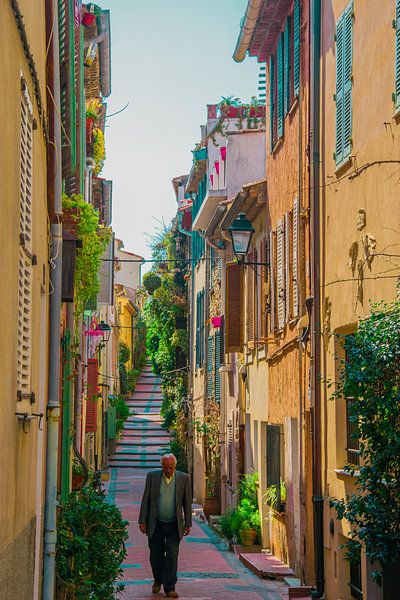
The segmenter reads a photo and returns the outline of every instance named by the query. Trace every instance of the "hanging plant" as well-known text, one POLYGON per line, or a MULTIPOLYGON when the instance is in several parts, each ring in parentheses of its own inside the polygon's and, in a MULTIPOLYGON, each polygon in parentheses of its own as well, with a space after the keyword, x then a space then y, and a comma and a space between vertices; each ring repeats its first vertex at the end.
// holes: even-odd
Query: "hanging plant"
POLYGON ((96 163, 96 166, 94 171, 95 175, 99 175, 103 168, 106 156, 104 134, 100 128, 95 128, 93 131, 93 157, 96 163))
POLYGON ((74 195, 70 197, 63 195, 63 209, 67 211, 72 219, 76 221, 76 235, 82 242, 82 247, 77 249, 75 272, 75 288, 74 301, 75 317, 77 318, 82 315, 86 304, 89 300, 97 296, 99 289, 99 274, 101 263, 101 257, 105 250, 111 238, 111 232, 110 228, 99 225, 99 215, 95 208, 90 204, 86 203, 81 195, 74 195))
MULTIPOLYGON (((400 558, 400 348, 400 301, 390 304, 380 303, 372 307, 371 314, 361 321, 355 334, 344 338, 346 361, 341 361, 339 382, 334 397, 343 399, 352 398, 348 408, 355 435, 359 441, 361 464, 353 493, 345 498, 333 498, 330 505, 336 509, 339 521, 345 519, 350 525, 349 540, 344 546, 346 550, 346 558, 350 561, 358 559, 362 546, 370 562, 379 564, 380 568, 371 574, 378 585, 382 585, 386 568, 390 570, 400 558)), ((347 472, 354 475, 355 467, 349 464, 344 467, 347 472)))

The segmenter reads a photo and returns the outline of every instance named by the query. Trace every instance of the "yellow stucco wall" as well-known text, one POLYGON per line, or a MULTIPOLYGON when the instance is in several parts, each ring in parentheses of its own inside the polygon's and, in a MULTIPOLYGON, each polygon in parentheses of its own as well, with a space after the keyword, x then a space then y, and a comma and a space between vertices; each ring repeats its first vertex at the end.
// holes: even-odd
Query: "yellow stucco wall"
POLYGON ((119 296, 117 298, 119 317, 119 323, 120 327, 119 332, 119 337, 120 341, 127 345, 130 351, 130 355, 129 360, 126 365, 128 370, 132 370, 133 366, 133 361, 134 339, 132 329, 132 323, 135 316, 135 312, 128 298, 119 296))
MULTIPOLYGON (((35 529, 41 528, 39 508, 43 497, 45 419, 42 423, 43 431, 39 431, 37 418, 25 426, 26 434, 14 415, 16 411, 30 410, 29 402, 17 402, 17 332, 19 231, 20 125, 21 72, 27 84, 38 126, 33 132, 33 252, 37 257, 37 265, 33 267, 32 317, 32 352, 31 387, 37 397, 31 412, 44 412, 47 395, 47 362, 48 260, 46 177, 46 149, 35 99, 33 85, 10 4, 5 0, 0 1, 0 79, 2 83, 2 108, 0 116, 1 141, 0 164, 1 181, 0 192, 0 239, 2 298, 0 306, 0 328, 1 332, 0 359, 3 375, 0 390, 0 440, 2 451, 0 471, 0 597, 5 599, 33 597, 33 586, 35 551, 35 529), (23 577, 15 577, 23 572, 23 577)), ((19 5, 23 15, 28 39, 38 72, 43 102, 46 101, 45 65, 45 31, 44 2, 34 3, 27 0, 20 0, 19 5)))
MULTIPOLYGON (((391 96, 394 89, 395 57, 395 32, 391 24, 395 16, 395 2, 367 2, 354 0, 353 46, 352 129, 352 159, 338 171, 333 158, 335 147, 335 47, 334 34, 337 20, 349 3, 344 0, 323 3, 322 72, 322 113, 321 224, 322 244, 321 251, 322 297, 324 332, 323 359, 323 379, 335 380, 336 374, 335 354, 341 350, 335 333, 348 333, 354 330, 360 317, 369 314, 369 301, 393 300, 399 268, 398 258, 375 256, 370 266, 365 262, 364 239, 369 236, 370 244, 376 244, 376 252, 399 253, 400 213, 398 206, 398 178, 400 150, 399 121, 393 116, 394 106, 391 96), (375 161, 396 161, 385 165, 375 161)), ((323 481, 326 496, 342 496, 352 490, 352 479, 340 473, 346 460, 345 402, 330 400, 332 390, 322 385, 323 412, 322 421, 325 432, 323 443, 323 481)), ((336 516, 326 502, 324 520, 326 600, 349 599, 349 570, 339 546, 346 534, 346 525, 335 521, 333 536, 329 532, 329 521, 336 516)), ((376 589, 364 579, 364 599, 376 598, 376 589)))

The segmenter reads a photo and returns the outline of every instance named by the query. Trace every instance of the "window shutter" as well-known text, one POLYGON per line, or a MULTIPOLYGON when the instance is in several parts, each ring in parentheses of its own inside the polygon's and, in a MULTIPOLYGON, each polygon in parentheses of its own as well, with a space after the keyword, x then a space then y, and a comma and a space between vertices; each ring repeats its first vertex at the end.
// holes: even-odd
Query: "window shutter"
POLYGON ((73 42, 71 43, 71 35, 73 40, 73 29, 71 34, 71 24, 70 4, 69 0, 59 0, 59 33, 60 47, 59 51, 60 59, 60 88, 61 130, 62 152, 62 163, 63 177, 67 176, 71 173, 72 167, 72 141, 71 137, 72 121, 71 119, 72 115, 71 107, 73 86, 71 88, 71 77, 73 70, 71 67, 73 63, 74 49, 73 42))
POLYGON ((284 33, 284 80, 285 114, 289 113, 290 107, 290 88, 291 66, 291 59, 290 61, 291 53, 290 41, 291 27, 291 20, 289 15, 286 20, 285 28, 284 33))
POLYGON ((33 108, 25 82, 22 79, 22 94, 20 108, 20 199, 19 220, 20 242, 18 272, 18 312, 17 335, 18 344, 17 357, 17 391, 21 394, 31 394, 31 339, 32 335, 31 324, 32 280, 32 191, 33 131, 32 127, 33 115, 33 108))
POLYGON ((395 48, 395 104, 396 108, 400 108, 400 0, 396 0, 396 13, 395 48))
POLYGON ((215 400, 220 403, 221 397, 221 375, 219 371, 221 364, 221 333, 218 329, 215 334, 215 400))
POLYGON ((294 33, 294 39, 293 44, 294 50, 293 73, 294 91, 294 95, 298 96, 300 92, 300 39, 301 15, 300 0, 295 0, 294 5, 294 10, 293 14, 294 26, 293 25, 294 33))
MULTIPOLYGON (((261 265, 260 274, 261 274, 260 281, 260 303, 259 307, 260 313, 260 341, 265 341, 267 334, 267 268, 265 265, 261 265)), ((260 262, 267 263, 266 239, 262 239, 260 243, 260 262)))
MULTIPOLYGON (((254 271, 255 265, 249 265, 247 268, 247 284, 246 288, 247 296, 246 315, 247 319, 246 323, 247 335, 247 344, 254 345, 255 337, 255 305, 254 301, 255 279, 255 275, 254 271)), ((252 263, 255 262, 254 257, 254 253, 253 251, 248 254, 248 262, 252 263)))
POLYGON ((291 316, 291 300, 292 296, 291 289, 292 288, 291 281, 291 266, 290 262, 291 254, 291 235, 292 229, 291 224, 292 216, 289 210, 288 212, 285 213, 285 228, 284 232, 285 246, 285 321, 289 323, 291 316))
POLYGON ((87 372, 87 392, 86 415, 86 433, 97 431, 97 416, 98 394, 98 359, 88 359, 87 372))
POLYGON ((207 394, 210 399, 213 395, 213 387, 214 389, 213 380, 213 370, 214 372, 213 365, 213 336, 208 336, 207 351, 207 394))
POLYGON ((270 329, 273 334, 276 329, 276 279, 275 275, 276 263, 276 232, 272 231, 269 233, 270 239, 269 247, 270 253, 270 329))
POLYGON ((200 368, 200 294, 198 291, 196 298, 196 353, 195 351, 196 357, 196 368, 200 368))
POLYGON ((276 425, 267 425, 267 454, 266 458, 267 466, 267 489, 271 486, 276 486, 277 492, 277 504, 280 505, 280 476, 281 472, 280 455, 280 427, 276 425))
POLYGON ((278 139, 283 136, 284 128, 284 82, 283 45, 283 34, 281 34, 279 38, 277 50, 277 131, 278 139))
POLYGON ((227 353, 232 352, 241 352, 243 344, 242 287, 243 267, 238 264, 226 264, 226 295, 225 318, 225 349, 227 353))
POLYGON ((274 146, 275 141, 274 138, 274 131, 275 109, 275 61, 274 56, 271 55, 270 58, 269 69, 270 91, 270 152, 272 153, 274 146))
POLYGON ((285 288, 284 265, 284 225, 283 220, 279 219, 277 227, 277 297, 278 329, 283 329, 285 322, 285 288))
POLYGON ((299 253, 299 202, 297 196, 294 201, 293 209, 292 228, 292 266, 293 288, 293 317, 295 318, 299 316, 299 267, 298 263, 299 253))
POLYGON ((352 41, 353 19, 353 6, 351 2, 337 22, 336 31, 336 158, 336 164, 340 164, 351 152, 352 109, 352 41))

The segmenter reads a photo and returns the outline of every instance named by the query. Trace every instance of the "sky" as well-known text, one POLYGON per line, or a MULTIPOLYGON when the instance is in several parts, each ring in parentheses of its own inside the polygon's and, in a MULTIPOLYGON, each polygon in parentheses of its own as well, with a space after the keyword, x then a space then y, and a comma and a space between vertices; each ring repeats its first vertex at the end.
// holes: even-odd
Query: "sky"
POLYGON ((113 180, 113 228, 118 239, 122 239, 126 250, 150 259, 148 240, 163 219, 168 224, 176 212, 176 201, 171 181, 173 177, 189 173, 192 162, 191 151, 200 138, 200 125, 206 122, 206 103, 216 103, 224 96, 234 95, 245 101, 257 94, 259 68, 255 59, 246 58, 242 64, 235 63, 232 56, 240 30, 240 22, 246 10, 247 0, 97 0, 101 8, 110 10, 112 92, 107 101, 107 114, 112 115, 130 102, 126 110, 106 120, 106 162, 101 176, 113 180))

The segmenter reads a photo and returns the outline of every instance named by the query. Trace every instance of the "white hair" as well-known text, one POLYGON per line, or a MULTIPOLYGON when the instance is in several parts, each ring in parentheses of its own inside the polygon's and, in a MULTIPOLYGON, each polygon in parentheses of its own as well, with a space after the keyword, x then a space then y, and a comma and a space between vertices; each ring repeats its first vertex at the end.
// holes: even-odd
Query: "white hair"
POLYGON ((163 463, 164 459, 173 459, 175 463, 176 466, 177 462, 177 459, 174 454, 170 453, 165 453, 161 458, 160 462, 163 463))

